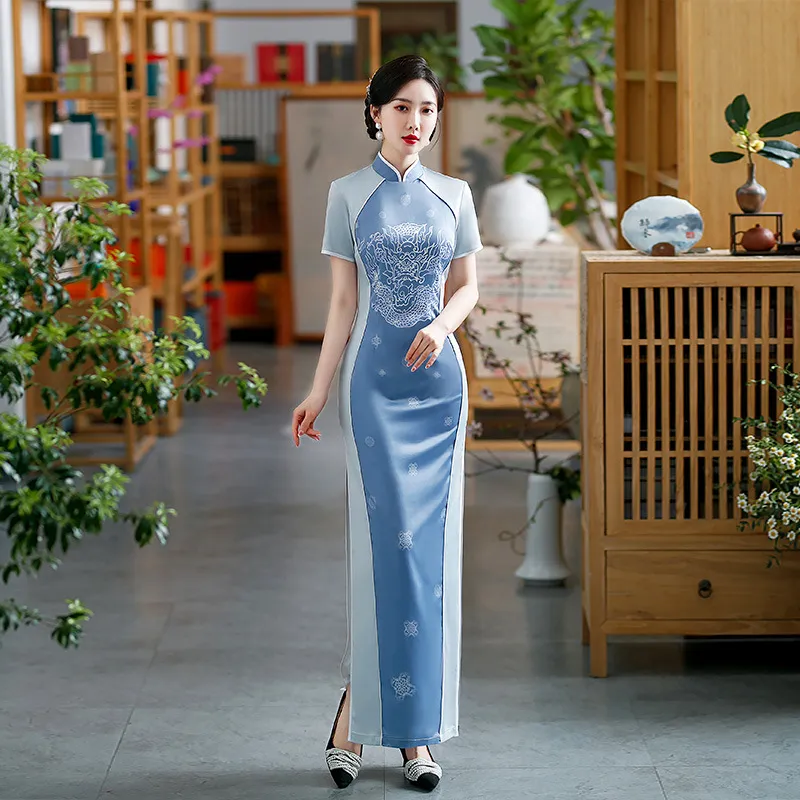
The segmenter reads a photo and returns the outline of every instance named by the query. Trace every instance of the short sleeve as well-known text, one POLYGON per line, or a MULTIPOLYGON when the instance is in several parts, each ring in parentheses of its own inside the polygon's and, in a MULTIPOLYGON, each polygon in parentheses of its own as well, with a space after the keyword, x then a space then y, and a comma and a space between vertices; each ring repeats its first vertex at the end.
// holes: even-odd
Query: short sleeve
POLYGON ((334 182, 332 182, 329 191, 322 247, 321 252, 326 255, 333 256, 355 262, 353 237, 350 225, 346 201, 343 195, 334 182))
POLYGON ((468 183, 464 182, 457 228, 454 254, 453 258, 459 258, 477 252, 483 248, 479 233, 478 222, 471 190, 468 183))

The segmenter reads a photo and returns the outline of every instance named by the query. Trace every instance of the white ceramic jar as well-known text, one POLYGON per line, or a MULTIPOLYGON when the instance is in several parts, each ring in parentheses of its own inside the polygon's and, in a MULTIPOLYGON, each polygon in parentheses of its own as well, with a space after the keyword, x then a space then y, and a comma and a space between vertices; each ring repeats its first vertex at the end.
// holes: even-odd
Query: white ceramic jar
POLYGON ((490 187, 485 192, 481 203, 480 216, 482 237, 484 244, 499 246, 522 245, 534 245, 544 239, 550 229, 551 217, 546 197, 540 189, 532 184, 524 174, 515 174, 500 183, 490 187))

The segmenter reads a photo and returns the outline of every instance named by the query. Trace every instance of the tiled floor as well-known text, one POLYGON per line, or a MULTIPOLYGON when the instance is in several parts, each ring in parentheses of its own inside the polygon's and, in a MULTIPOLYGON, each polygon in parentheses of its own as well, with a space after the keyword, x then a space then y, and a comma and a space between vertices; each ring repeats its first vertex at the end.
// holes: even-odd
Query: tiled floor
MULTIPOLYGON (((78 595, 97 613, 78 652, 62 652, 37 630, 8 636, 0 653, 0 800, 266 800, 310 800, 323 797, 394 798, 406 797, 398 751, 367 748, 365 769, 353 788, 338 793, 325 770, 322 753, 339 696, 339 663, 344 630, 342 447, 333 403, 320 420, 323 440, 294 449, 287 435, 289 412, 311 380, 316 348, 277 351, 258 346, 239 346, 230 355, 258 366, 271 384, 264 409, 239 414, 232 396, 190 408, 182 434, 160 443, 132 479, 130 505, 162 499, 180 509, 169 545, 137 550, 129 533, 117 530, 82 544, 60 571, 8 593, 56 613, 62 598, 78 595)), ((611 678, 587 678, 587 653, 581 645, 578 580, 561 589, 523 589, 512 574, 519 560, 497 534, 522 524, 524 476, 499 472, 468 482, 465 540, 462 736, 434 750, 446 773, 435 796, 463 800, 796 800, 800 795, 800 648, 790 642, 687 642, 672 639, 622 640, 611 645, 611 678)), ((579 571, 578 508, 573 503, 565 514, 569 563, 579 571)))

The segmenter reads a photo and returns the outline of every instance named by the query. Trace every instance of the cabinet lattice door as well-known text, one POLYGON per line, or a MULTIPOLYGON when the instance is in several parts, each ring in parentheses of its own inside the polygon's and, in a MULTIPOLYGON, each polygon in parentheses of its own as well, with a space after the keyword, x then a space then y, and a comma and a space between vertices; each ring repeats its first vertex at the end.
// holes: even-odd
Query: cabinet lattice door
POLYGON ((741 285, 743 275, 721 273, 704 275, 606 275, 605 310, 607 333, 605 384, 621 397, 623 402, 606 404, 606 470, 607 534, 655 533, 731 534, 741 517, 736 501, 740 489, 753 496, 761 489, 748 480, 747 430, 733 419, 762 416, 774 419, 781 411, 777 391, 766 383, 754 386, 752 379, 783 383, 783 375, 769 367, 775 363, 791 367, 800 332, 793 320, 799 299, 800 276, 772 274, 763 279, 747 274, 747 285, 741 285))

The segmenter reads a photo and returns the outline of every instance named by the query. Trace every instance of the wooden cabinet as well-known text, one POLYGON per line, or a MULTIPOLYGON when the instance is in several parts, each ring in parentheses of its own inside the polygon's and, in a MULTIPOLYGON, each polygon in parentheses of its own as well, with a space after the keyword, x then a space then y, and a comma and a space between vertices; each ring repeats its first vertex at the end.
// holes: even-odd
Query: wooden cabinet
MULTIPOLYGON (((738 210, 734 190, 747 179, 745 161, 725 165, 713 164, 708 157, 712 151, 730 149, 731 132, 724 120, 724 108, 737 95, 745 92, 752 105, 751 123, 754 128, 779 115, 800 108, 796 76, 800 71, 800 50, 797 31, 800 27, 800 3, 795 0, 752 0, 743 3, 726 0, 617 0, 617 83, 616 108, 618 198, 620 214, 635 201, 650 195, 669 194, 683 197, 700 209, 706 225, 703 244, 716 248, 728 248, 728 212, 738 210)), ((800 223, 800 200, 793 172, 757 157, 757 179, 769 190, 765 211, 784 211, 789 232, 800 223)), ((800 136, 788 138, 800 145, 800 136)))
POLYGON ((734 420, 751 416, 776 417, 780 412, 777 390, 751 381, 767 378, 779 384, 783 377, 770 369, 772 363, 789 364, 800 350, 800 276, 796 259, 783 257, 734 257, 723 251, 694 256, 652 258, 628 251, 584 253, 581 281, 583 496, 582 524, 584 561, 583 584, 584 635, 591 647, 591 673, 599 677, 607 675, 607 636, 628 634, 715 635, 738 633, 767 634, 800 634, 800 552, 785 553, 781 566, 767 569, 772 546, 763 531, 739 531, 738 493, 747 492, 753 500, 760 489, 750 480, 745 428, 734 420))

